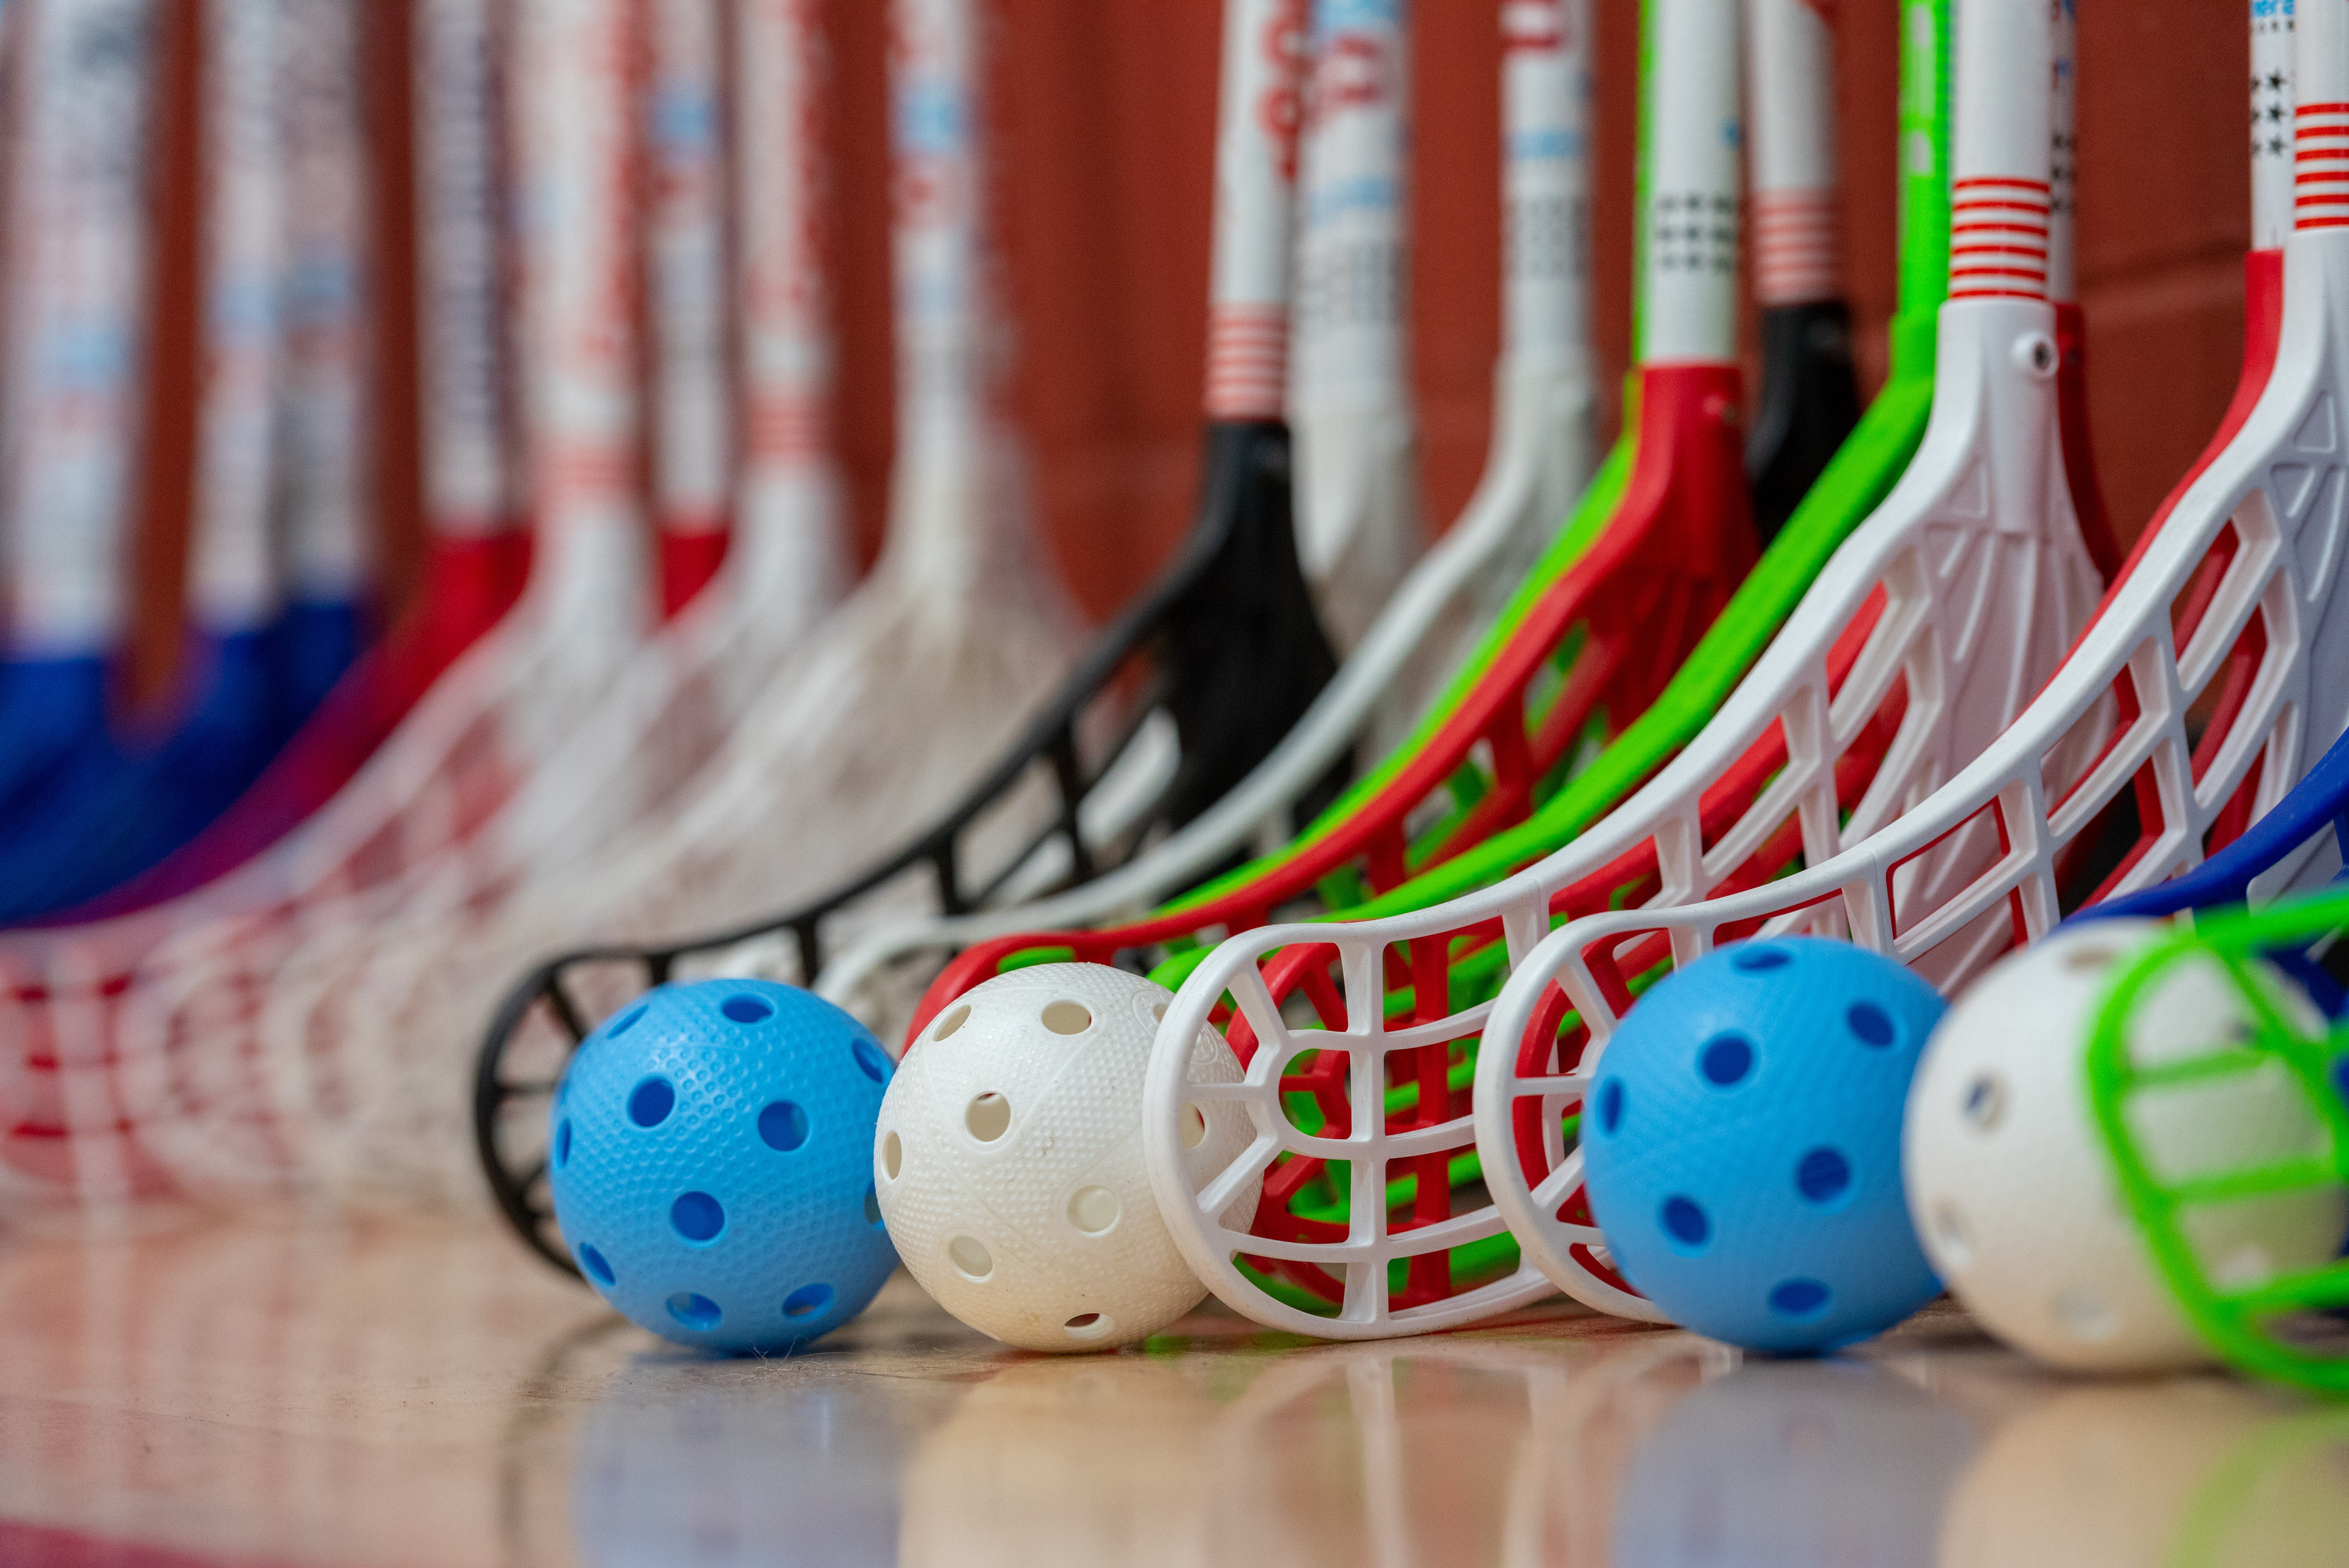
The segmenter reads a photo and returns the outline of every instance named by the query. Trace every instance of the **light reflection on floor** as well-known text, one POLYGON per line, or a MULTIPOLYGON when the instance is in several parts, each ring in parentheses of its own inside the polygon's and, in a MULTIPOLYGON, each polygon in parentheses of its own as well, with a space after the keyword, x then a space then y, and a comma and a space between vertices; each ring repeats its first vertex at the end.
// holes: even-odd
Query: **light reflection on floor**
POLYGON ((1309 1345, 1204 1313, 1145 1353, 1053 1360, 1010 1353, 959 1328, 901 1276, 853 1329, 787 1360, 713 1360, 674 1351, 616 1320, 492 1232, 380 1222, 359 1230, 179 1225, 132 1242, 0 1245, 0 1519, 233 1563, 741 1568, 898 1563, 939 1568, 1062 1564, 1603 1564, 2282 1565, 2349 1560, 2349 1413, 2209 1377, 2104 1383, 2044 1378, 1940 1308, 1865 1356, 1818 1362, 1745 1361, 1708 1342, 1544 1308, 1477 1333, 1366 1346, 1309 1345))

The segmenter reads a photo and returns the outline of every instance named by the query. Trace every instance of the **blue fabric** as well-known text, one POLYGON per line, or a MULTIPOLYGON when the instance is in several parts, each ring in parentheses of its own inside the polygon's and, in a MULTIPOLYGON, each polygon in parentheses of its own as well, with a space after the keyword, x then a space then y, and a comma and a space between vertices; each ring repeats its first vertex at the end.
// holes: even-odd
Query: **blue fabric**
POLYGON ((290 733, 289 716, 279 700, 277 661, 272 635, 266 631, 200 638, 188 655, 193 687, 178 723, 160 735, 131 732, 108 741, 102 764, 76 769, 70 780, 62 773, 22 815, 14 817, 0 850, 0 922, 23 923, 90 899, 150 866, 204 827, 244 789, 290 733))
POLYGON ((0 666, 0 864, 14 851, 42 837, 63 803, 83 798, 110 777, 121 761, 107 718, 110 662, 98 656, 16 660, 0 666))
POLYGON ((242 795, 358 655, 366 618, 356 604, 316 602, 290 607, 267 629, 195 635, 182 665, 189 673, 171 723, 121 730, 108 721, 106 663, 94 659, 20 664, 6 670, 0 705, 0 923, 19 923, 73 909, 147 871, 202 831, 242 795))
POLYGON ((306 717, 349 668, 365 647, 366 616, 360 606, 350 601, 298 602, 286 608, 274 632, 282 698, 296 723, 306 717))

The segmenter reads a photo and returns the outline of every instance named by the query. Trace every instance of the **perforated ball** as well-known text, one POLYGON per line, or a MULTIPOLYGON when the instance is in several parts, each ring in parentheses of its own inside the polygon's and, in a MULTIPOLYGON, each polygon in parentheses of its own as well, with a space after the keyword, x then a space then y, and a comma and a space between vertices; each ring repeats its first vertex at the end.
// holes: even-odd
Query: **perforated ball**
MULTIPOLYGON (((2112 920, 2065 930, 1995 966, 1966 992, 1934 1035, 1910 1093, 1904 1150, 1910 1204, 1930 1257, 1958 1296, 1987 1328, 2019 1349, 2056 1366, 2083 1370, 2148 1370, 2199 1364, 2209 1356, 2171 1298, 2121 1198, 2088 1105, 2084 1062, 2089 1031, 2120 961, 2162 929, 2153 922, 2112 920)), ((2142 1147, 2164 1176, 2251 1167, 2325 1149, 2322 1128, 2281 1071, 2231 1077, 2134 1099, 2129 1111, 2142 1147)), ((2340 1246, 2346 1213, 2337 1187, 2284 1193, 2186 1211, 2188 1232, 2211 1278, 2246 1280, 2327 1261, 2340 1246)), ((2130 1046, 2139 1065, 2204 1053, 2247 1027, 2247 1008, 2214 964, 2190 960, 2171 970, 2134 1013, 2130 1046)), ((2290 1016, 2318 1033, 2323 1021, 2303 990, 2264 964, 2256 972, 2290 1016)))
POLYGON ((855 1316, 881 1286, 895 1263, 871 1185, 870 1147, 891 1064, 869 1031, 841 1009, 791 985, 738 978, 659 987, 597 1028, 571 1060, 552 1109, 551 1182, 555 1212, 565 1242, 590 1284, 631 1321, 677 1342, 722 1351, 774 1350, 820 1336, 855 1316))
MULTIPOLYGON (((1170 992, 1148 980, 1102 965, 1068 964, 1024 968, 981 984, 942 1013, 910 1046, 884 1103, 872 1158, 881 1210, 909 1272, 961 1321, 1010 1345, 1040 1351, 1098 1350, 1140 1340, 1178 1318, 1206 1295, 1161 1220, 1144 1163, 1141 1122, 1143 1074, 1170 992)), ((1251 1132, 1243 1109, 1223 1100, 1185 1109, 1185 1136, 1195 1190, 1246 1150, 1251 1132)), ((1237 1083, 1242 1072, 1226 1043, 1203 1026, 1194 1045, 1193 1080, 1237 1083)), ((1253 1213, 1259 1185, 1251 1181, 1225 1212, 1237 1222, 1253 1213)))
POLYGON ((1795 937, 1748 942, 1720 950, 1662 980, 1631 1010, 1601 1055, 1580 1128, 1589 1202, 1616 1264, 1633 1284, 1683 1326, 1754 1350, 1813 1353, 1861 1340, 1900 1322, 1940 1289, 1910 1226, 1900 1186, 1900 1118, 1913 1068, 1943 1005, 1931 987, 1896 963, 1839 941, 1795 937))

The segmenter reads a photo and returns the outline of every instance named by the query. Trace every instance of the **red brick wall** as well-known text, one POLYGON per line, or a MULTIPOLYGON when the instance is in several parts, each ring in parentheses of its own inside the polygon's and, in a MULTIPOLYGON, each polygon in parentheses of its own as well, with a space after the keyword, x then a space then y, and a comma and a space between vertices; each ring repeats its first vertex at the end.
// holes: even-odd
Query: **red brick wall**
MULTIPOLYGON (((1010 293, 1019 318, 1019 404, 1037 457, 1046 521, 1074 587, 1097 614, 1129 593, 1181 534, 1193 485, 1218 7, 1121 0, 1000 0, 1000 100, 1010 293)), ((2247 43, 2240 8, 2190 0, 2085 4, 2080 20, 2080 288, 2090 327, 2092 422, 2105 488, 2124 542, 2134 535, 2215 426, 2231 389, 2240 346, 2240 259, 2249 233, 2244 110, 2247 43)), ((1415 10, 1413 356, 1424 442, 1423 491, 1432 523, 1445 526, 1467 498, 1484 461, 1498 328, 1497 27, 1491 0, 1421 0, 1415 10)), ((1894 0, 1845 0, 1839 104, 1848 214, 1850 295, 1860 316, 1866 375, 1880 377, 1893 285, 1894 0)), ((1599 0, 1600 98, 1597 340, 1611 376, 1628 357, 1635 5, 1599 0)), ((846 190, 846 243, 858 250, 849 407, 864 532, 874 539, 886 453, 884 215, 870 188, 846 190)), ((877 138, 883 127, 853 105, 879 88, 878 26, 838 5, 854 133, 877 138)))
MULTIPOLYGON (((1134 590, 1182 535, 1195 486, 1219 6, 1205 0, 995 0, 995 111, 1006 294, 1017 324, 1013 400, 1034 456, 1042 522, 1079 601, 1100 616, 1134 590)), ((2093 0, 2080 18, 2080 282, 2090 321, 2093 429, 2116 527, 2129 539, 2215 425, 2231 387, 2240 344, 2240 257, 2249 233, 2242 108, 2247 52, 2240 7, 2194 0, 2093 0)), ((1420 0, 1415 7, 1413 354, 1423 439, 1426 515, 1441 529, 1465 501, 1484 460, 1498 329, 1497 33, 1495 0, 1420 0)), ((828 0, 835 45, 836 272, 843 346, 839 429, 864 555, 878 548, 891 443, 885 6, 876 0, 828 0)), ((1845 0, 1840 99, 1851 284, 1868 377, 1879 377, 1893 280, 1894 0, 1845 0)), ((1597 0, 1600 64, 1596 340, 1612 379, 1628 355, 1635 4, 1597 0)), ((379 480, 388 561, 404 582, 416 529, 412 414, 388 407, 379 480)), ((174 645, 176 567, 150 544, 143 600, 158 653, 174 645)), ((396 354, 386 368, 386 390, 413 396, 412 365, 396 354)), ((404 133, 392 94, 377 116, 386 138, 404 133)), ((401 29, 374 29, 389 73, 401 29)), ((170 535, 183 526, 166 500, 150 501, 170 535)), ((183 30, 194 0, 173 0, 166 11, 183 30)), ((395 304, 385 325, 397 335, 410 325, 395 304)), ((185 462, 176 448, 155 455, 164 467, 185 462)))

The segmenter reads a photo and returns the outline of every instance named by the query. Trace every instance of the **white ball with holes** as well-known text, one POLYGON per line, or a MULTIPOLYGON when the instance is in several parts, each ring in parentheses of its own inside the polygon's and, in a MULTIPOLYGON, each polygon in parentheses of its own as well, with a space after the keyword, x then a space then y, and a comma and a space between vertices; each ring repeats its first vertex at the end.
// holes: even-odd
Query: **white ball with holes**
MULTIPOLYGON (((1141 1123, 1143 1075, 1170 992, 1146 979, 1100 965, 1061 964, 1026 968, 986 981, 943 1012, 909 1047, 881 1105, 874 1155, 877 1200, 893 1242, 916 1280, 960 1320, 1008 1344, 1040 1351, 1100 1350, 1141 1340, 1180 1317, 1206 1295, 1160 1219, 1144 1161, 1141 1123)), ((1187 1114, 1186 1139, 1195 1191, 1239 1157, 1251 1140, 1243 1108, 1222 1100, 1187 1114)), ((1226 1042, 1204 1026, 1194 1047, 1193 1081, 1237 1082, 1243 1074, 1226 1042)), ((1257 1200, 1258 1181, 1237 1194, 1226 1215, 1243 1228, 1257 1200)))
MULTIPOLYGON (((2204 1363, 2209 1356, 2172 1299, 2122 1199, 2088 1104, 2084 1063, 2089 1033, 2120 961, 2165 928, 2151 921, 2113 920, 2066 930, 1992 968, 1950 1010, 1929 1043, 1910 1088, 1904 1121, 1903 1173, 1913 1222, 1940 1275, 1984 1326, 2015 1347, 2057 1367, 2085 1371, 2148 1371, 2204 1363)), ((2326 1147, 2317 1119, 2282 1073, 2263 1070, 2132 1099, 2131 1121, 2162 1178, 2243 1168, 2326 1147)), ((2339 1247, 2349 1210, 2337 1188, 2296 1192, 2187 1211, 2187 1229, 2209 1278, 2241 1282, 2327 1261, 2339 1247)), ((2245 1028, 2244 1006, 2215 964, 2197 960, 2173 969, 2134 1015, 2131 1056, 2140 1067, 2204 1054, 2245 1028)), ((2288 1016, 2321 1034, 2323 1019, 2303 991, 2279 972, 2260 968, 2288 1016)))

